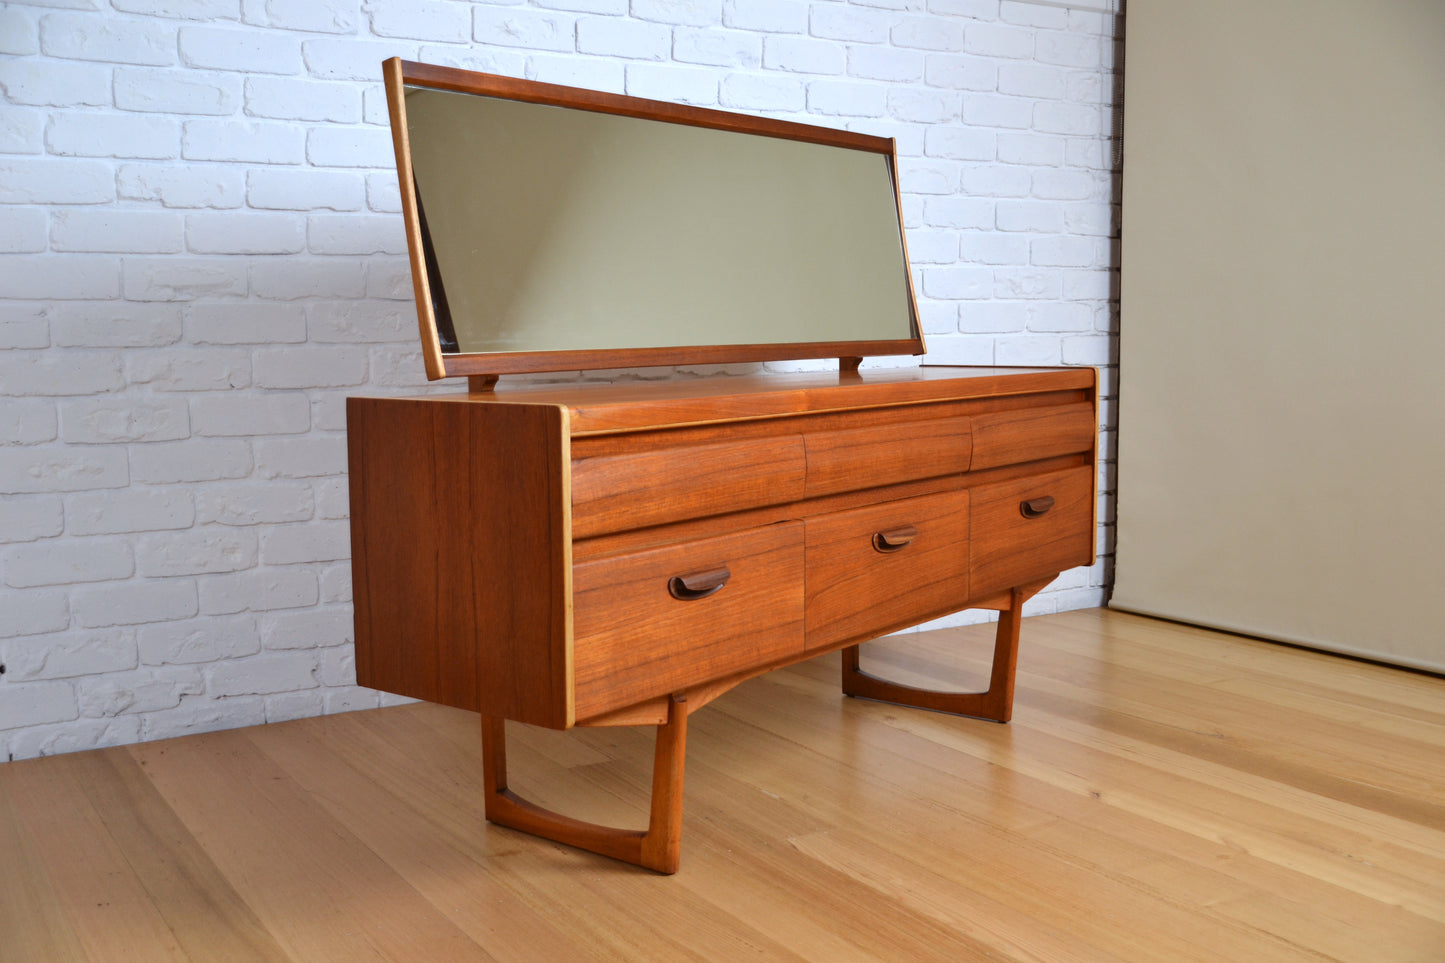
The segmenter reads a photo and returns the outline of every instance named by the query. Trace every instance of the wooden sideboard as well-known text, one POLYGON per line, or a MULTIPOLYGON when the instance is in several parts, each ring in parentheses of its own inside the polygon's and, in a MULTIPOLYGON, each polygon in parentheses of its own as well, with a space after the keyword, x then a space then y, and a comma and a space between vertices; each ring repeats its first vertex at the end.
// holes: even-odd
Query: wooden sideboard
POLYGON ((500 388, 466 394, 347 400, 357 671, 359 684, 482 713, 488 819, 665 872, 678 868, 686 716, 740 681, 770 669, 842 648, 844 692, 1006 722, 1010 715, 1021 605, 1064 569, 1093 562, 1098 388, 1094 369, 925 368, 500 388), (657 725, 658 732, 650 823, 644 832, 583 823, 536 807, 506 788, 505 720, 563 729, 576 725, 657 725), (986 693, 927 692, 875 678, 859 669, 858 644, 970 606, 1001 611, 991 683, 986 693))

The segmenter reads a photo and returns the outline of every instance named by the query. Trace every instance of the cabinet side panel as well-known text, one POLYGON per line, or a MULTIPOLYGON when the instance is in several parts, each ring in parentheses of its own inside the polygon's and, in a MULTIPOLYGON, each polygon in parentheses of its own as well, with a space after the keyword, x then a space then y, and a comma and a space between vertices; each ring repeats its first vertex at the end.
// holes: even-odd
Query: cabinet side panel
POLYGON ((466 448, 454 456, 470 470, 467 489, 457 488, 449 524, 468 533, 457 547, 456 569, 471 573, 471 595, 458 606, 477 613, 473 625, 482 707, 490 715, 561 729, 572 725, 570 461, 565 409, 559 406, 473 405, 448 405, 443 417, 451 422, 438 448, 466 436, 466 448))
POLYGON ((568 609, 570 558, 566 495, 567 458, 562 409, 551 406, 460 405, 396 399, 349 399, 348 406, 357 669, 359 684, 417 698, 556 728, 570 724, 568 609))
POLYGON ((432 431, 429 411, 353 397, 347 401, 348 444, 356 666, 358 684, 406 696, 476 709, 475 685, 470 698, 446 699, 442 695, 439 611, 437 607, 439 536, 434 517, 437 480, 430 451, 432 431))

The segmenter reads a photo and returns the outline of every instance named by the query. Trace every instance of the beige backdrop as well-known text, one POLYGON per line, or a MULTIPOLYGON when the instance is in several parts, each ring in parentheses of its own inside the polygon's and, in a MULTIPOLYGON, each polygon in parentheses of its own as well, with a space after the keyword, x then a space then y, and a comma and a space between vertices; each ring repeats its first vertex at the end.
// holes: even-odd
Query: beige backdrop
POLYGON ((1216 0, 1210 3, 1131 0, 1128 9, 1126 65, 1116 607, 1430 668, 1445 669, 1445 193, 1445 2, 1438 0, 1216 0))

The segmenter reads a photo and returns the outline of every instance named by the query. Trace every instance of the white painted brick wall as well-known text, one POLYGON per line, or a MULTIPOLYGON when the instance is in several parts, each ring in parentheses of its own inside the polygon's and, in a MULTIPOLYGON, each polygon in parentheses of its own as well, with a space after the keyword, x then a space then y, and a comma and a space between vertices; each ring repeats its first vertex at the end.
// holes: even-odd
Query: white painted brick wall
MULTIPOLYGON (((1116 23, 1108 0, 427 0, 18 0, 0 7, 0 761, 396 702, 354 685, 343 399, 348 395, 424 391, 379 62, 390 55, 667 100, 712 105, 896 137, 906 222, 931 361, 973 364, 1101 364, 1106 396, 1114 392, 1117 173, 1111 169, 1116 23)), ((1112 462, 1101 464, 1100 563, 1067 576, 1028 606, 1031 613, 1100 603, 1112 548, 1112 462)), ((1103 451, 1112 455, 1113 402, 1105 401, 1103 451)))

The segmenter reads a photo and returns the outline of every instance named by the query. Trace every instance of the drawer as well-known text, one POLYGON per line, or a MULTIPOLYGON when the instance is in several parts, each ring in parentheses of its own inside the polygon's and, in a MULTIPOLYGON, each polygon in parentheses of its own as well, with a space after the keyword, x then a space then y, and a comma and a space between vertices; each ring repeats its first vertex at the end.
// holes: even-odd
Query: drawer
POLYGON ((973 420, 973 449, 970 470, 975 471, 1007 465, 1024 463, 1051 457, 1093 451, 1097 428, 1093 407, 1088 402, 977 415, 973 420))
POLYGON ((962 607, 969 597, 969 492, 955 491, 900 500, 806 519, 806 647, 820 649, 904 627, 962 607))
POLYGON ((797 435, 673 447, 630 453, 574 459, 571 480, 574 539, 797 500, 802 497, 805 469, 803 442, 797 435))
POLYGON ((1094 542, 1093 521, 1093 469, 1086 466, 977 487, 972 490, 971 589, 974 599, 1056 575, 1063 570, 1092 563, 1094 542))
POLYGON ((573 571, 575 713, 578 720, 801 654, 803 633, 803 523, 788 522, 668 547, 578 563, 573 571), (670 586, 671 579, 725 569, 730 573, 720 589, 695 599, 684 585, 670 586))
POLYGON ((971 457, 971 435, 969 418, 951 417, 842 430, 816 432, 805 437, 807 465, 806 492, 809 497, 874 487, 968 471, 971 457))

